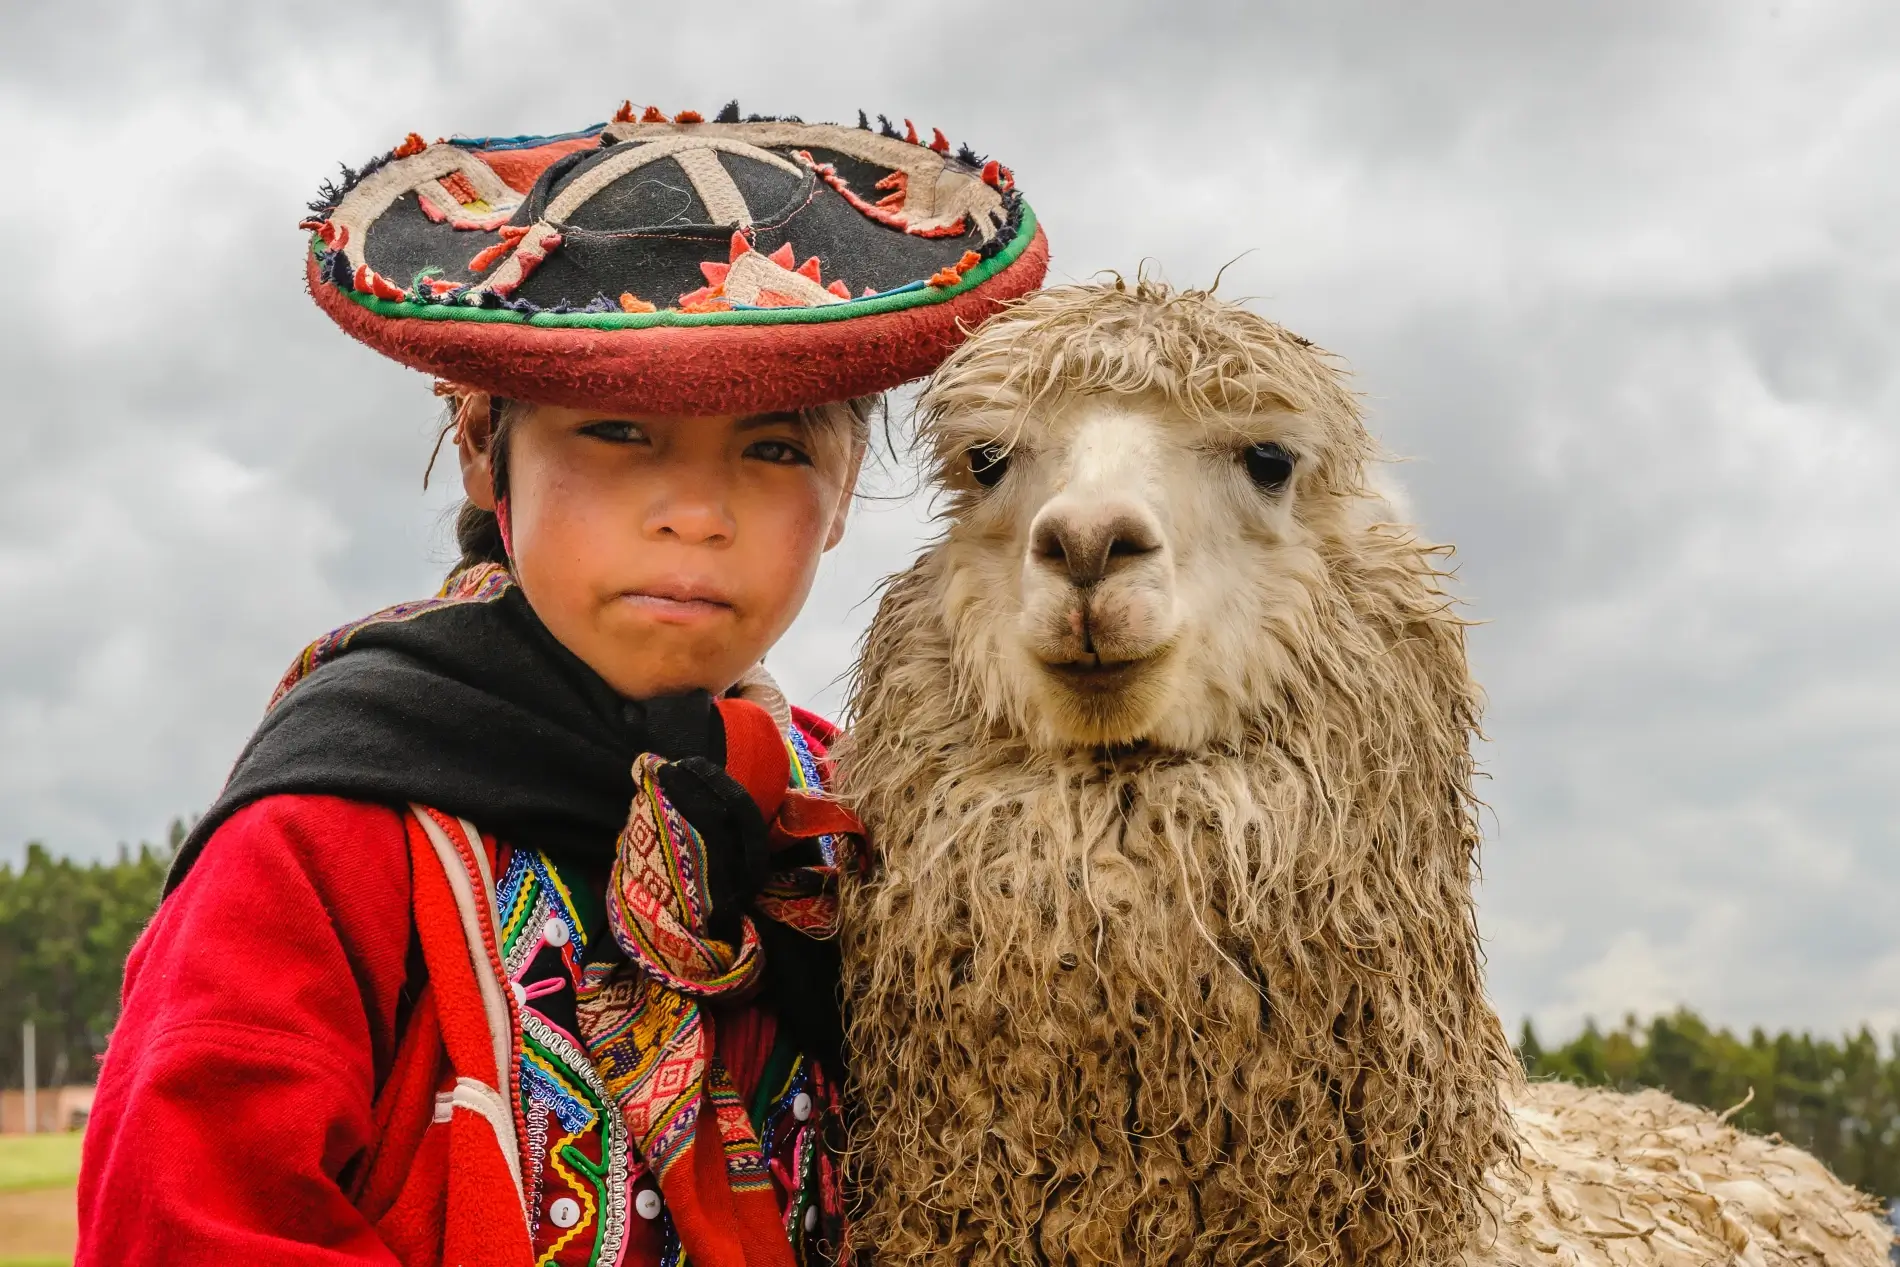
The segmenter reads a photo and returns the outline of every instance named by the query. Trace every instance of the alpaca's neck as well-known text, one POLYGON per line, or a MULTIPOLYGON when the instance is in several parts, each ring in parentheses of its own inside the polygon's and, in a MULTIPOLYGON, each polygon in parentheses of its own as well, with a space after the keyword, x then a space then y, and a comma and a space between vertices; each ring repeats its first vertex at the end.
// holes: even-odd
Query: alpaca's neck
POLYGON ((1231 746, 1191 755, 1042 753, 974 718, 921 584, 898 582, 871 633, 842 787, 861 809, 880 861, 866 883, 847 886, 845 952, 868 1210, 864 1233, 882 1261, 941 1254, 964 1260, 1279 1260, 1450 1263, 1475 1225, 1483 1173, 1508 1147, 1498 1083, 1510 1054, 1484 996, 1471 902, 1470 704, 1460 645, 1416 636, 1410 649, 1378 634, 1328 642, 1327 658, 1231 746))

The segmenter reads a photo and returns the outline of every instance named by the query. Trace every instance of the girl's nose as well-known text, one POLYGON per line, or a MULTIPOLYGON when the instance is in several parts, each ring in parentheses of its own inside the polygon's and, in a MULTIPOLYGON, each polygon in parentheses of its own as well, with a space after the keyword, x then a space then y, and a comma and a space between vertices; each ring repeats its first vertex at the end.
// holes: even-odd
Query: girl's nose
POLYGON ((667 539, 690 545, 730 543, 735 531, 735 524, 723 498, 711 490, 675 489, 650 510, 644 526, 649 539, 667 539))

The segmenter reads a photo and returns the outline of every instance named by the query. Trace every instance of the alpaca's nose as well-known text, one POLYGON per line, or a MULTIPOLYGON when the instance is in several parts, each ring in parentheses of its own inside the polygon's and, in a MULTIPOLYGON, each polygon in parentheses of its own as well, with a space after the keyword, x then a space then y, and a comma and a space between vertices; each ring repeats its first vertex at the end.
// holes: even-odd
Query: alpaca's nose
POLYGON ((1031 530, 1031 554, 1042 564, 1065 571, 1071 583, 1079 587, 1092 586, 1126 566, 1161 548, 1161 531, 1151 517, 1126 507, 1104 510, 1079 507, 1049 508, 1038 517, 1031 530))

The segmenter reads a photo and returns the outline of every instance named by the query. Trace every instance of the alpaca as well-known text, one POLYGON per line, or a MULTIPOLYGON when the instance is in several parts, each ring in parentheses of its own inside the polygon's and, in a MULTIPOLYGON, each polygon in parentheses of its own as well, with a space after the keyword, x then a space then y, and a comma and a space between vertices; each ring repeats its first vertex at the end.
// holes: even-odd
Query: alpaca
POLYGON ((1307 342, 1236 305, 1147 282, 1044 290, 993 319, 936 374, 921 400, 922 433, 948 500, 945 537, 887 587, 857 670, 840 779, 880 851, 875 875, 846 891, 845 956, 858 1110, 859 1236, 880 1262, 1452 1263, 1482 1222, 1485 1175, 1513 1149, 1503 1092, 1517 1066, 1485 995, 1470 889, 1477 838, 1469 745, 1480 704, 1433 548, 1384 521, 1365 477, 1374 450, 1335 364, 1307 342))
POLYGON ((857 668, 839 785, 868 826, 877 861, 843 889, 845 982, 854 1083, 854 1238, 876 1262, 1322 1264, 1664 1263, 1642 1252, 1538 1214, 1617 1168, 1520 1132, 1511 1104, 1548 1123, 1567 1111, 1560 1089, 1526 1087, 1485 992, 1471 890, 1478 841, 1470 750, 1480 705, 1441 570, 1445 553, 1396 524, 1367 481, 1375 450, 1331 356, 1238 305, 1144 281, 1043 290, 991 320, 936 373, 920 401, 921 434, 947 501, 943 537, 886 587, 857 668))

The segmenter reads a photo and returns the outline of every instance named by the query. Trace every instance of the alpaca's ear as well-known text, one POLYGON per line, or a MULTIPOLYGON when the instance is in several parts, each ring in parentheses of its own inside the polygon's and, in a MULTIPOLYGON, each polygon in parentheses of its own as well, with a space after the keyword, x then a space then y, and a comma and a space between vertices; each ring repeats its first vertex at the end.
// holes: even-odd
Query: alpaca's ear
POLYGON ((866 447, 863 442, 854 442, 851 451, 837 507, 826 538, 824 549, 828 551, 840 543, 844 535, 849 514, 852 505, 866 447))

